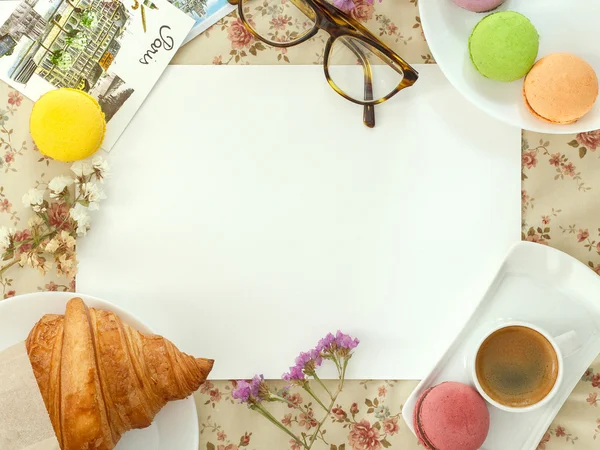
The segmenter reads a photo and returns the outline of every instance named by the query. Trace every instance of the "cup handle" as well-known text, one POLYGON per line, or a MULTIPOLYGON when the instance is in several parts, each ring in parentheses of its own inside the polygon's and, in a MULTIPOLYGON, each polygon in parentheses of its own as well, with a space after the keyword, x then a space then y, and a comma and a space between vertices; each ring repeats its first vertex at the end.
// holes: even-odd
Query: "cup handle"
POLYGON ((567 358, 581 348, 581 344, 577 334, 575 331, 569 331, 565 333, 554 338, 555 341, 561 351, 563 358, 567 358))

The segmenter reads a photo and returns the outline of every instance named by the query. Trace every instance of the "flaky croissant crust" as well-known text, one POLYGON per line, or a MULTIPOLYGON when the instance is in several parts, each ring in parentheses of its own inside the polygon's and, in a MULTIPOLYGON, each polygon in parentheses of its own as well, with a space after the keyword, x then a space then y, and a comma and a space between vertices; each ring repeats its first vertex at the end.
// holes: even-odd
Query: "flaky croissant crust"
POLYGON ((214 364, 212 360, 198 359, 181 352, 169 341, 160 336, 143 334, 125 324, 112 312, 87 307, 79 297, 68 301, 65 315, 45 315, 32 329, 26 341, 27 351, 45 404, 62 450, 112 450, 124 433, 130 430, 149 426, 157 413, 167 402, 188 397, 205 381, 214 364))

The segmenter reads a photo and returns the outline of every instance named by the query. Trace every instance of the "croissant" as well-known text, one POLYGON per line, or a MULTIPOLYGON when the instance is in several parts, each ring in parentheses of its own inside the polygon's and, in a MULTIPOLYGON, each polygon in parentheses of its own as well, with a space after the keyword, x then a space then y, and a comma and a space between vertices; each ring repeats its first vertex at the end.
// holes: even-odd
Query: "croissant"
POLYGON ((32 329, 26 341, 26 347, 33 370, 56 435, 62 450, 112 450, 124 433, 130 430, 149 426, 158 412, 167 402, 188 397, 205 381, 214 364, 212 360, 198 359, 181 352, 169 341, 160 336, 143 334, 125 324, 112 312, 88 308, 79 297, 68 301, 65 315, 45 315, 32 329))

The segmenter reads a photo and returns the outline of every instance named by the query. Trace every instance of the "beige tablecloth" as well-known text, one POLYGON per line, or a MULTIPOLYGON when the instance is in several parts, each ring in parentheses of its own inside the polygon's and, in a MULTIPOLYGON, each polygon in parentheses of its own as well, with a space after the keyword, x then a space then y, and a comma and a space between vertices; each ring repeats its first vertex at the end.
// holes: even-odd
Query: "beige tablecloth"
MULTIPOLYGON (((600 131, 577 136, 552 136, 523 132, 522 179, 523 239, 558 248, 578 258, 600 274, 600 150, 600 131)), ((405 425, 400 414, 403 403, 415 385, 416 381, 350 381, 340 397, 337 412, 325 422, 321 436, 313 448, 320 450, 379 450, 386 448, 407 450, 419 448, 415 439, 405 425)), ((20 229, 26 227, 31 214, 22 205, 21 198, 29 188, 67 170, 68 166, 48 160, 35 149, 28 133, 28 119, 32 103, 2 83, 0 87, 0 224, 20 229)), ((196 395, 199 414, 202 450, 265 450, 296 449, 288 437, 244 406, 235 404, 231 397, 231 382, 208 382, 196 395)), ((174 59, 174 64, 322 64, 325 35, 319 34, 309 42, 291 49, 270 48, 254 40, 233 13, 181 50, 174 59)), ((434 63, 423 36, 416 0, 383 0, 372 5, 365 0, 354 0, 358 7, 351 13, 411 63, 434 63)), ((600 359, 584 376, 539 445, 538 449, 590 449, 599 447, 596 437, 600 430, 600 414, 597 397, 600 389, 600 359)), ((74 288, 73 284, 52 275, 42 276, 32 269, 14 269, 0 280, 0 298, 40 290, 69 290, 74 288)), ((296 413, 285 406, 274 411, 275 416, 291 424, 293 429, 311 432, 320 416, 317 410, 314 417, 296 413)), ((295 400, 305 404, 310 400, 299 391, 295 400)), ((295 349, 290 349, 290 365, 295 355, 295 349)))

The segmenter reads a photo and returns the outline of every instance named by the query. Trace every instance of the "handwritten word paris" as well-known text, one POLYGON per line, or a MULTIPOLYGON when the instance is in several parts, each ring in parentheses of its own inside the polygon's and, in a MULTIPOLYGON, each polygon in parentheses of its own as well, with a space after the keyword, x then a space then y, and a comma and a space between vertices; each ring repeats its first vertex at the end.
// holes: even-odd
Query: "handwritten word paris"
POLYGON ((151 43, 150 47, 143 55, 139 60, 140 64, 148 65, 149 61, 153 60, 155 55, 162 49, 167 51, 171 51, 174 47, 174 41, 168 32, 171 30, 171 27, 164 25, 159 29, 159 36, 151 43))

